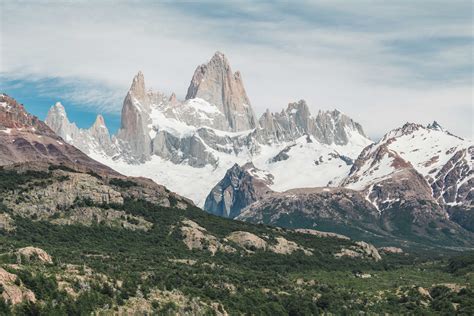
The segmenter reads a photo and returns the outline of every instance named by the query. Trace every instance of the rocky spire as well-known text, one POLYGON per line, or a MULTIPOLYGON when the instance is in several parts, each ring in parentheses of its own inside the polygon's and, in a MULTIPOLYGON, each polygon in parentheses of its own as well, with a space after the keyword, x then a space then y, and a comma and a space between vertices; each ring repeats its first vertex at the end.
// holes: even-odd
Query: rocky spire
POLYGON ((442 131, 444 130, 442 126, 435 120, 434 122, 433 120, 433 123, 427 125, 427 128, 430 129, 442 131))
POLYGON ((60 102, 56 102, 50 109, 48 112, 45 122, 52 130, 68 142, 70 142, 77 137, 80 133, 78 128, 75 124, 70 122, 67 116, 66 111, 64 107, 60 102))
POLYGON ((123 141, 123 146, 126 147, 125 151, 135 160, 144 161, 149 159, 151 155, 151 139, 148 130, 148 126, 151 120, 149 115, 150 111, 150 103, 145 88, 145 82, 143 73, 140 70, 133 80, 131 86, 124 100, 121 115, 121 127, 117 134, 117 138, 119 141, 123 141))
POLYGON ((169 98, 168 102, 173 105, 177 103, 178 102, 177 99, 176 94, 173 92, 169 98))
POLYGON ((315 119, 315 123, 316 129, 315 134, 316 138, 321 140, 324 143, 329 144, 344 145, 350 142, 351 134, 358 134, 367 141, 367 145, 370 141, 365 134, 361 125, 353 120, 348 116, 335 109, 332 111, 319 111, 315 119))
POLYGON ((186 99, 201 98, 218 108, 225 116, 229 125, 228 130, 233 131, 240 131, 252 129, 257 126, 257 121, 249 100, 244 88, 240 72, 233 73, 225 55, 217 51, 208 63, 198 66, 195 71, 186 95, 186 99))
POLYGON ((145 83, 144 76, 141 70, 135 76, 133 79, 129 92, 131 94, 139 101, 141 102, 145 101, 146 97, 145 83))

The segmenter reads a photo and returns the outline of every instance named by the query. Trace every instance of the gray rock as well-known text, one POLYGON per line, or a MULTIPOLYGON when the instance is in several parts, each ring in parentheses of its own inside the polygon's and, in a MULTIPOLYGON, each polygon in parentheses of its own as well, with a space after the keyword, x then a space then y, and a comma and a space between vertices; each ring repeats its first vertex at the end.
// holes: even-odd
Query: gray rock
POLYGON ((233 218, 239 215, 242 209, 263 197, 265 195, 273 191, 268 187, 272 182, 272 175, 266 175, 264 179, 256 177, 256 174, 262 171, 256 169, 251 162, 241 167, 237 164, 228 170, 223 178, 211 191, 207 197, 205 202, 204 209, 208 212, 217 215, 225 217, 233 218))
POLYGON ((292 141, 304 135, 311 135, 321 143, 328 144, 344 145, 349 143, 352 135, 349 133, 359 134, 366 139, 365 134, 361 126, 347 116, 336 110, 332 111, 319 111, 317 117, 312 117, 308 107, 304 99, 294 103, 290 103, 287 108, 279 113, 272 113, 268 110, 263 114, 259 121, 260 127, 259 132, 260 140, 265 143, 272 143, 286 141, 292 141))
POLYGON ((240 72, 233 73, 226 57, 221 52, 216 52, 208 63, 198 66, 194 74, 187 92, 186 99, 201 98, 216 106, 225 117, 227 121, 229 131, 242 131, 252 129, 258 125, 249 99, 245 91, 240 72))

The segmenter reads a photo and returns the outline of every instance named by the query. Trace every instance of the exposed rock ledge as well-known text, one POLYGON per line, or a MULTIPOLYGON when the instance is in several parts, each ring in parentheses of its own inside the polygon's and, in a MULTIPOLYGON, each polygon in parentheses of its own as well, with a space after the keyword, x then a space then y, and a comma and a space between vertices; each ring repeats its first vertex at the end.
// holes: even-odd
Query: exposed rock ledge
POLYGON ((295 229, 295 232, 306 234, 308 234, 320 237, 329 238, 336 238, 346 240, 350 240, 350 238, 344 235, 335 233, 318 231, 319 230, 307 229, 295 229))
POLYGON ((52 257, 45 251, 43 249, 30 246, 22 248, 21 248, 17 250, 18 260, 20 264, 21 262, 21 258, 24 258, 29 261, 35 259, 41 262, 51 264, 53 263, 52 257))
POLYGON ((36 302, 36 298, 33 292, 27 288, 20 282, 19 283, 17 275, 8 272, 2 268, 0 268, 0 285, 3 289, 1 295, 4 301, 9 303, 13 305, 19 304, 25 301, 30 302, 36 302))
POLYGON ((252 252, 259 249, 269 251, 280 254, 290 254, 294 252, 299 250, 303 251, 307 255, 312 255, 311 250, 305 248, 292 241, 289 241, 283 237, 280 236, 275 238, 277 243, 271 246, 268 242, 256 235, 248 232, 242 231, 235 231, 225 238, 234 242, 240 246, 248 251, 252 252))
POLYGON ((335 254, 335 257, 340 258, 340 257, 361 258, 372 259, 370 260, 378 261, 383 260, 379 253, 377 249, 372 245, 368 243, 362 241, 358 241, 352 246, 348 248, 342 248, 340 252, 335 254))

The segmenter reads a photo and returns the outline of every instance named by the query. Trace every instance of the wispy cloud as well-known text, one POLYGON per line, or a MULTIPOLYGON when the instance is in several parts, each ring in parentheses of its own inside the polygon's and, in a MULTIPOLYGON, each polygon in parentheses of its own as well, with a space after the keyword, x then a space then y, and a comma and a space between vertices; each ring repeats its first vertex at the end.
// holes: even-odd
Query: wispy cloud
POLYGON ((473 68, 472 1, 431 1, 377 2, 368 0, 355 2, 339 1, 256 2, 244 1, 157 2, 145 1, 124 2, 97 1, 92 5, 88 2, 2 2, 2 21, 1 70, 4 77, 28 80, 32 78, 54 78, 53 90, 62 91, 64 98, 101 111, 118 112, 131 79, 139 69, 144 71, 149 86, 167 93, 174 91, 183 97, 195 67, 209 58, 216 49, 228 54, 233 67, 241 70, 248 93, 258 113, 267 108, 278 110, 288 102, 302 98, 307 99, 314 110, 337 107, 360 121, 371 135, 377 136, 409 119, 424 123, 437 118, 459 135, 472 136, 472 74, 473 68))

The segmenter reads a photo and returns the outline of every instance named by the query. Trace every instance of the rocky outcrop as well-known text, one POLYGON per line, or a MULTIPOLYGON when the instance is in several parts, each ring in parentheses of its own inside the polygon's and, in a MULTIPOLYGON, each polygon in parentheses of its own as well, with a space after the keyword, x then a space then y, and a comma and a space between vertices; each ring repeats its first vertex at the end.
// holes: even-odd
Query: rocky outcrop
POLYGON ((207 250, 213 255, 218 251, 229 252, 233 252, 237 251, 231 246, 225 245, 214 236, 208 233, 206 229, 196 223, 196 222, 189 220, 182 221, 183 226, 180 227, 181 233, 183 236, 183 241, 187 247, 191 250, 195 249, 200 250, 207 250))
POLYGON ((324 238, 334 238, 346 240, 350 240, 350 238, 346 236, 339 234, 329 232, 325 232, 319 231, 312 229, 295 229, 295 233, 296 232, 304 234, 308 234, 324 238))
POLYGON ((263 250, 267 249, 267 242, 261 238, 254 234, 248 232, 242 231, 234 231, 229 235, 225 238, 235 243, 241 247, 246 249, 250 251, 263 250))
POLYGON ((133 230, 149 231, 152 228, 153 224, 142 217, 128 214, 124 211, 111 209, 104 209, 97 207, 75 207, 70 209, 67 213, 61 213, 48 220, 52 223, 59 225, 69 225, 78 224, 88 226, 100 224, 105 226, 124 229, 133 230))
POLYGON ((15 230, 14 220, 11 218, 10 214, 4 213, 0 213, 0 230, 2 230, 8 232, 15 230))
POLYGON ((339 258, 343 257, 358 258, 364 258, 373 260, 378 261, 383 260, 379 253, 377 249, 372 245, 368 243, 362 241, 358 241, 353 245, 348 248, 343 248, 340 252, 335 254, 335 257, 339 258))
POLYGON ((253 163, 248 163, 241 167, 237 164, 227 171, 224 177, 212 190, 206 199, 204 209, 210 213, 225 217, 233 218, 239 215, 242 209, 256 201, 272 191, 268 186, 272 184, 272 176, 254 167, 253 163))
MULTIPOLYGON (((53 262, 52 258, 47 252, 40 248, 29 246, 27 247, 21 248, 17 250, 17 255, 19 256, 20 260, 23 258, 27 260, 27 261, 38 260, 38 261, 43 263, 52 264, 53 262)), ((19 262, 21 265, 21 261, 19 262)))
POLYGON ((131 210, 123 207, 124 199, 142 200, 165 207, 171 207, 185 209, 192 205, 191 201, 185 199, 148 179, 119 177, 108 178, 92 173, 82 173, 64 166, 59 166, 30 163, 26 165, 18 165, 6 166, 0 170, 0 177, 10 178, 15 177, 21 179, 9 188, 2 188, 2 207, 7 213, 0 214, 0 219, 3 223, 3 230, 11 231, 15 229, 15 224, 12 218, 19 216, 37 220, 47 221, 53 224, 62 225, 83 225, 87 226, 98 224, 116 228, 147 231, 154 225, 141 216, 129 214, 131 210))
POLYGON ((187 100, 198 98, 205 100, 218 108, 220 112, 224 114, 227 122, 227 128, 223 129, 235 132, 247 130, 257 127, 257 121, 253 112, 250 101, 245 91, 240 72, 233 73, 226 57, 221 52, 216 52, 208 63, 198 66, 193 75, 186 97, 187 100))
POLYGON ((17 275, 8 272, 4 269, 0 267, 0 284, 2 288, 2 292, 1 295, 4 301, 12 305, 16 305, 25 302, 29 302, 33 303, 37 301, 34 293, 23 285, 19 280, 17 275))
POLYGON ((390 254, 400 254, 404 253, 403 249, 396 247, 390 246, 386 246, 388 247, 382 247, 378 248, 379 253, 390 254))
POLYGON ((280 236, 275 238, 276 240, 276 244, 270 245, 269 250, 275 253, 288 255, 293 253, 297 251, 303 251, 304 254, 309 256, 313 254, 311 250, 305 248, 300 246, 296 243, 288 240, 283 237, 280 236))

